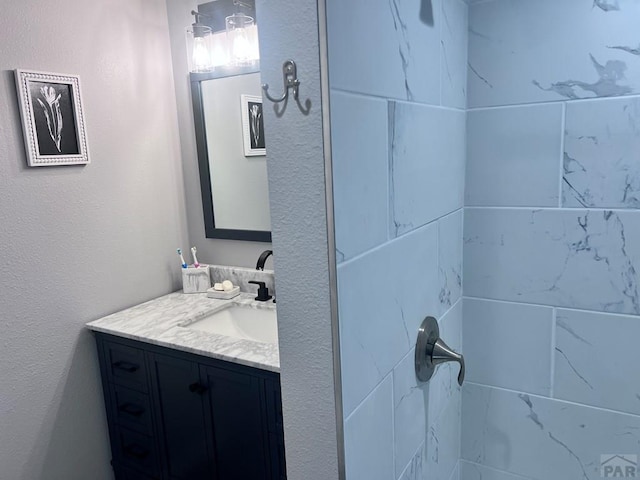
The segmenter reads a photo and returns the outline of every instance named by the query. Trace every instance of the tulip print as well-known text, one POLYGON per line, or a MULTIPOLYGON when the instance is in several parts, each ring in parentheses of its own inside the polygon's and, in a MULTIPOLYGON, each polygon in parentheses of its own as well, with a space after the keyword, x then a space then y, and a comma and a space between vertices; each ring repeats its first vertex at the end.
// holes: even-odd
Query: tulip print
POLYGON ((56 146, 58 152, 61 152, 61 145, 63 124, 63 120, 60 105, 61 94, 56 94, 56 90, 51 86, 48 85, 40 88, 41 95, 45 102, 43 102, 41 98, 36 98, 43 111, 46 119, 49 132, 52 140, 56 146))
POLYGON ((250 120, 251 132, 253 137, 254 145, 259 145, 260 135, 260 125, 262 114, 260 107, 256 104, 253 104, 250 109, 250 120))

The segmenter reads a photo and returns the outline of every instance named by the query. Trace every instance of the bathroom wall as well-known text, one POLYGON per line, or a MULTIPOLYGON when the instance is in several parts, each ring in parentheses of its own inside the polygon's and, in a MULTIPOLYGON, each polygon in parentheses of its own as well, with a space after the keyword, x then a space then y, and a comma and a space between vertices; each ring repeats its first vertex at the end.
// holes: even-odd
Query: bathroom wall
POLYGON ((456 382, 457 367, 442 366, 429 384, 417 385, 414 370, 414 344, 421 321, 429 314, 439 319, 443 337, 454 349, 460 349, 462 312, 462 255, 467 43, 467 5, 459 0, 385 2, 328 0, 328 25, 331 125, 341 351, 342 396, 344 411, 346 470, 348 479, 416 480, 424 478, 448 480, 457 478, 461 394, 456 382))
POLYGON ((469 101, 464 236, 464 298, 463 345, 468 367, 468 382, 463 391, 462 418, 461 472, 463 480, 568 479, 600 479, 601 454, 636 454, 640 440, 640 390, 637 379, 640 298, 638 290, 640 266, 640 104, 640 58, 637 27, 640 22, 640 3, 629 1, 537 1, 496 0, 469 6, 469 101))
POLYGON ((62 0, 54 4, 33 0, 21 2, 1 1, 0 104, 3 119, 0 128, 0 243, 3 247, 4 266, 0 281, 1 328, 0 341, 0 479, 5 480, 105 480, 111 478, 110 456, 96 353, 92 335, 83 328, 86 322, 171 291, 181 286, 175 247, 188 244, 175 104, 173 88, 165 3, 159 0, 62 0), (80 75, 91 162, 88 166, 27 168, 13 72, 18 68, 80 75))
POLYGON ((272 139, 268 146, 268 170, 274 252, 287 252, 277 259, 278 327, 284 429, 288 480, 338 480, 341 467, 341 434, 338 414, 340 407, 335 394, 336 374, 334 366, 331 281, 327 203, 327 191, 330 187, 325 180, 324 127, 326 123, 323 94, 324 83, 320 65, 323 25, 322 0, 296 0, 294 9, 289 1, 257 0, 256 7, 260 25, 261 72, 263 81, 272 85, 275 95, 282 86, 282 63, 288 59, 295 59, 300 83, 299 105, 291 99, 276 112, 270 103, 265 103, 265 138, 272 139), (289 22, 287 28, 282 28, 284 18, 289 22))
MULTIPOLYGON (((272 248, 270 243, 217 239, 207 239, 205 235, 203 214, 192 105, 188 68, 185 28, 193 23, 194 19, 190 12, 197 9, 198 4, 207 3, 208 0, 165 0, 169 22, 169 28, 175 90, 167 101, 174 101, 177 105, 180 146, 184 179, 184 186, 189 234, 189 242, 197 247, 199 260, 213 264, 249 267, 254 267, 261 251, 272 248)), ((275 259, 268 259, 267 268, 272 269, 275 259)))

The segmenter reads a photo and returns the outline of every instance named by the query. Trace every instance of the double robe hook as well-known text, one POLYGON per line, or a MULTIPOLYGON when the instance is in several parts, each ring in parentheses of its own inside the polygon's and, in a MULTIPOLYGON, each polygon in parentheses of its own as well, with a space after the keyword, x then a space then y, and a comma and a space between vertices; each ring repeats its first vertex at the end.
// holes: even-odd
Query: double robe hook
POLYGON ((297 77, 297 68, 295 62, 292 60, 286 60, 283 65, 283 72, 284 94, 279 98, 274 98, 268 93, 269 85, 263 83, 262 88, 267 99, 275 103, 279 103, 287 100, 289 93, 289 89, 293 89, 293 97, 297 102, 299 98, 299 88, 300 82, 297 77))

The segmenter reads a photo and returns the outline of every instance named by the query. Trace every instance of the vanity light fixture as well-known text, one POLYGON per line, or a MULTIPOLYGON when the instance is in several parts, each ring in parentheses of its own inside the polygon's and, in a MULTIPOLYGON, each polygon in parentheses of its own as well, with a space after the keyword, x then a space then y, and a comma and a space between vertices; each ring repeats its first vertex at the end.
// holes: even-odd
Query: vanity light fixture
POLYGON ((200 22, 200 17, 207 16, 195 11, 191 11, 191 14, 195 16, 195 22, 189 27, 187 27, 187 54, 190 61, 189 70, 195 73, 209 72, 213 70, 214 65, 212 53, 212 28, 200 22))
MULTIPOLYGON (((252 65, 259 57, 257 29, 253 18, 239 11, 227 17, 226 18, 226 26, 227 40, 229 52, 229 64, 235 66, 243 66, 252 65)), ((249 8, 252 6, 239 0, 234 0, 233 4, 238 7, 238 11, 242 7, 249 8)))

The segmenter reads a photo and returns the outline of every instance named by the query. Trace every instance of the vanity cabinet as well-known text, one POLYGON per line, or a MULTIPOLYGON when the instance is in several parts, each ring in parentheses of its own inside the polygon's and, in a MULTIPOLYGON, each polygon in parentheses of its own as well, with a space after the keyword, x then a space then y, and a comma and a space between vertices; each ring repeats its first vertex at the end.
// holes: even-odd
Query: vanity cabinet
POLYGON ((112 462, 117 480, 200 480, 285 480, 284 444, 279 377, 276 373, 108 335, 96 333, 112 452, 112 462))

